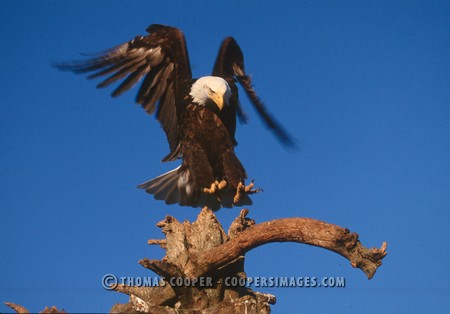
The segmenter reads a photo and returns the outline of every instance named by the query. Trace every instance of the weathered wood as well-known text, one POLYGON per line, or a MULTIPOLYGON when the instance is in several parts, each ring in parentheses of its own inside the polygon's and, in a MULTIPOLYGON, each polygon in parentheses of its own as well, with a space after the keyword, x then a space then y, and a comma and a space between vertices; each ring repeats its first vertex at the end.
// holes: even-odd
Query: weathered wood
POLYGON ((175 304, 176 298, 175 290, 169 285, 151 287, 141 286, 142 287, 129 286, 120 284, 113 287, 113 290, 129 295, 133 295, 139 298, 145 302, 149 305, 153 306, 168 305, 175 304))
MULTIPOLYGON (((204 276, 212 276, 216 284, 212 287, 172 287, 180 300, 176 304, 177 310, 189 313, 226 313, 244 311, 248 313, 266 313, 270 312, 269 304, 275 304, 275 297, 257 293, 245 287, 230 287, 224 285, 224 278, 231 277, 246 278, 244 269, 245 253, 256 247, 273 242, 296 242, 324 248, 337 253, 348 259, 353 267, 361 268, 369 279, 373 277, 382 260, 386 254, 386 243, 379 249, 374 248, 368 249, 362 246, 356 233, 351 233, 348 229, 314 219, 302 218, 291 218, 279 219, 259 224, 247 217, 248 213, 247 209, 242 210, 239 216, 231 224, 227 235, 211 210, 204 208, 199 215, 197 220, 192 223, 186 222, 180 223, 174 218, 169 216, 158 225, 166 236, 167 241, 157 240, 149 240, 149 244, 156 244, 163 243, 167 253, 162 261, 144 259, 139 262, 163 277, 183 276, 192 279, 204 276)), ((160 313, 166 313, 166 308, 160 313)))
MULTIPOLYGON (((27 314, 30 313, 26 308, 20 305, 9 302, 4 302, 4 304, 5 304, 11 308, 17 313, 23 314, 27 314)), ((63 310, 59 310, 54 306, 51 307, 45 307, 44 310, 40 311, 39 314, 53 313, 56 314, 64 314, 68 313, 63 310)))
POLYGON ((238 234, 234 238, 220 246, 204 252, 189 261, 184 270, 186 275, 192 277, 198 277, 214 269, 219 268, 256 247, 273 242, 296 242, 321 247, 335 252, 343 256, 348 259, 353 267, 362 269, 370 280, 380 265, 382 259, 386 254, 386 243, 379 249, 374 248, 368 249, 362 246, 356 233, 352 233, 347 229, 317 220, 305 218, 285 218, 271 221, 252 226, 238 234))
POLYGON ((5 304, 15 311, 16 313, 21 314, 26 314, 30 313, 27 309, 20 305, 9 302, 4 302, 4 304, 5 304))

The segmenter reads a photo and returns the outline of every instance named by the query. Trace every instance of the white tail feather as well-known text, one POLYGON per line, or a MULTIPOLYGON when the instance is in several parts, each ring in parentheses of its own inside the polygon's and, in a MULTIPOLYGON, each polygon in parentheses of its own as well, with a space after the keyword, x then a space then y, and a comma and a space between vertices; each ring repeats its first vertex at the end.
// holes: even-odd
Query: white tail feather
POLYGON ((175 204, 177 203, 182 206, 202 207, 206 206, 213 210, 217 210, 223 207, 229 207, 246 205, 250 205, 252 202, 248 196, 244 198, 237 204, 233 204, 234 191, 227 189, 220 191, 220 201, 217 195, 201 192, 198 199, 194 199, 191 188, 189 184, 189 170, 179 172, 180 166, 172 170, 155 178, 141 184, 137 187, 146 190, 148 194, 153 194, 155 199, 160 200, 164 200, 166 204, 175 204))

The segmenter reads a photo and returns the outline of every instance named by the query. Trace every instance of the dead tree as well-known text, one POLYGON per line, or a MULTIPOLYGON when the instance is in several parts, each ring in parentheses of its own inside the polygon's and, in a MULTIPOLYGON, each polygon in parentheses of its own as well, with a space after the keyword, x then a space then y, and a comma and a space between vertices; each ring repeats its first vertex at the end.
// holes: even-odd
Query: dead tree
POLYGON ((166 285, 155 287, 136 287, 117 285, 113 289, 131 296, 128 304, 116 304, 110 312, 119 312, 140 311, 154 313, 270 313, 270 304, 275 304, 275 296, 256 292, 243 285, 228 285, 226 279, 237 278, 234 282, 245 282, 246 275, 244 269, 245 253, 256 247, 272 242, 296 242, 321 247, 335 252, 348 259, 353 267, 362 269, 369 279, 373 277, 382 260, 386 255, 386 243, 379 249, 368 249, 362 246, 356 233, 351 233, 348 229, 313 219, 303 218, 278 219, 256 225, 254 220, 247 218, 248 210, 244 209, 231 225, 227 235, 213 213, 205 207, 194 223, 181 222, 170 216, 157 224, 165 235, 166 239, 147 241, 152 245, 159 245, 166 250, 166 256, 161 260, 141 259, 139 263, 164 278, 166 285), (185 286, 169 285, 172 278, 186 278, 185 286), (210 278, 213 285, 209 287, 207 280, 199 280, 210 278))
MULTIPOLYGON (((161 260, 152 260, 145 258, 139 261, 141 265, 159 275, 162 279, 158 286, 130 286, 119 284, 111 285, 111 289, 131 296, 127 304, 115 304, 110 312, 184 313, 270 313, 270 305, 276 302, 275 296, 253 291, 244 284, 229 284, 245 282, 246 275, 244 269, 245 253, 256 247, 273 242, 296 242, 324 248, 337 253, 348 259, 353 267, 361 269, 369 279, 373 277, 382 260, 386 255, 386 243, 379 249, 373 248, 369 249, 362 246, 356 233, 352 233, 347 229, 317 220, 305 218, 287 218, 256 224, 254 220, 247 218, 248 210, 244 209, 231 225, 226 234, 213 212, 204 207, 193 224, 186 221, 182 223, 169 215, 157 225, 165 235, 165 239, 149 240, 149 245, 160 245, 166 252, 166 256, 161 260)), ((14 310, 27 310, 22 307, 11 303, 14 310)))

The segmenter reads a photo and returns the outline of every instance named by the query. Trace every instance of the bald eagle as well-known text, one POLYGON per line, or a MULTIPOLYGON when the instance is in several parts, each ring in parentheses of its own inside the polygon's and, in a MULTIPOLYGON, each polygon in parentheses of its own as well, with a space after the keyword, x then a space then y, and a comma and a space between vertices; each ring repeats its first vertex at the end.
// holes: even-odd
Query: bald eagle
POLYGON ((57 68, 79 74, 93 72, 87 77, 91 79, 107 75, 109 76, 96 86, 100 88, 123 79, 119 86, 111 94, 115 98, 142 80, 135 102, 139 104, 150 114, 155 113, 165 132, 171 151, 162 161, 170 161, 182 158, 181 166, 138 186, 168 204, 197 207, 207 206, 214 210, 224 207, 247 205, 252 203, 248 195, 259 191, 253 189, 253 184, 245 185, 246 171, 234 152, 236 121, 237 117, 245 123, 246 118, 241 109, 238 97, 238 81, 261 117, 283 143, 293 146, 293 141, 281 127, 268 113, 252 87, 250 77, 245 73, 243 53, 233 37, 227 37, 222 43, 211 76, 204 76, 197 79, 193 79, 184 34, 178 29, 173 27, 153 24, 146 29, 149 34, 145 36, 137 36, 132 40, 108 50, 92 59, 87 60, 54 64, 57 68))

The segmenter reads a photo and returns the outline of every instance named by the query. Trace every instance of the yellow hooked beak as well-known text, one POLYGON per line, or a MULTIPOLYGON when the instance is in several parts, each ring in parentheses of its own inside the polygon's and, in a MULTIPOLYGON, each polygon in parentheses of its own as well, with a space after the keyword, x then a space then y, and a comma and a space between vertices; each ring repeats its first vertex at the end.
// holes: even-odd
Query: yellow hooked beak
POLYGON ((219 109, 221 111, 223 107, 224 101, 224 95, 223 95, 216 93, 212 93, 210 96, 213 101, 215 102, 219 109))

